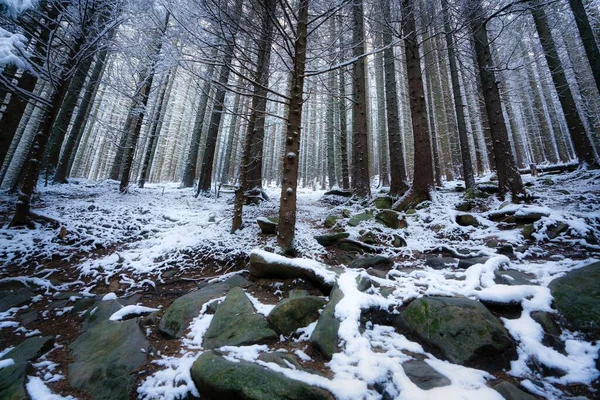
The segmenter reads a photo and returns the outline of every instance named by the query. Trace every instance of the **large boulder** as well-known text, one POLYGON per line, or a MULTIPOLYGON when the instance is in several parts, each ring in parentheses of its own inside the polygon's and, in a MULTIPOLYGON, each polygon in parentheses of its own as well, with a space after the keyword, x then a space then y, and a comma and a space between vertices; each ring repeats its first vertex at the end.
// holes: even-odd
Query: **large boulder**
POLYGON ((388 257, 380 256, 373 256, 369 257, 358 258, 352 261, 348 266, 348 268, 357 269, 362 268, 367 269, 371 268, 389 270, 394 265, 394 261, 388 257))
POLYGON ((400 215, 398 212, 391 210, 384 210, 380 212, 375 216, 376 221, 384 225, 389 228, 393 229, 406 228, 406 221, 400 219, 400 215))
POLYGON ((322 354, 326 359, 330 360, 335 352, 339 352, 339 341, 338 332, 340 324, 339 320, 335 316, 335 308, 339 302, 343 297, 343 292, 336 288, 331 292, 330 299, 320 316, 310 339, 313 344, 322 354))
POLYGON ((596 340, 600 340, 600 262, 596 262, 587 266, 569 272, 563 277, 553 280, 549 286, 551 293, 554 298, 554 305, 574 328, 579 331, 589 334, 596 340))
POLYGON ((348 238, 350 234, 346 232, 340 232, 342 233, 337 233, 321 235, 318 235, 314 237, 317 242, 324 247, 327 247, 332 246, 337 244, 341 241, 340 240, 348 238))
POLYGON ((315 296, 303 296, 285 299, 278 303, 276 307, 269 313, 268 320, 277 332, 287 336, 293 333, 299 328, 304 327, 315 321, 319 318, 319 310, 327 303, 325 299, 315 296))
POLYGON ((244 361, 235 362, 227 360, 211 350, 202 354, 193 364, 191 370, 191 376, 202 397, 227 400, 268 400, 277 399, 300 400, 334 400, 333 396, 325 390, 317 387, 311 386, 306 383, 289 378, 282 374, 250 362, 244 361))
POLYGON ((13 281, 7 281, 0 283, 0 313, 14 307, 19 307, 30 302, 34 295, 32 291, 27 288, 19 282, 13 281))
POLYGON ((374 199, 373 202, 374 206, 378 209, 391 209, 393 204, 393 200, 391 197, 387 196, 382 196, 374 199))
POLYGON ((54 337, 50 336, 44 337, 33 337, 26 340, 7 353, 2 357, 0 359, 13 359, 15 363, 17 363, 35 360, 53 348, 55 341, 54 337))
POLYGON ((347 224, 354 227, 358 226, 361 222, 366 221, 367 221, 373 218, 373 216, 372 212, 366 212, 354 215, 348 220, 347 224))
POLYGON ((493 316, 485 306, 477 301, 464 298, 434 297, 416 299, 406 308, 399 319, 401 327, 406 329, 420 340, 438 350, 444 358, 454 363, 489 370, 497 370, 509 367, 510 360, 516 357, 515 344, 506 330, 497 318, 493 316))
POLYGON ((341 239, 337 246, 341 250, 351 252, 356 252, 361 254, 366 253, 374 253, 378 250, 376 248, 360 241, 347 238, 348 239, 341 239))
POLYGON ((7 400, 28 400, 29 396, 27 395, 25 387, 26 381, 26 375, 35 372, 30 362, 19 362, 0 369, 0 399, 7 400))
POLYGON ((259 250, 251 251, 250 260, 250 270, 249 268, 250 279, 270 278, 294 279, 299 278, 307 280, 324 293, 329 294, 337 277, 336 273, 320 263, 311 260, 301 259, 292 259, 271 253, 259 250))
POLYGON ((74 362, 69 365, 68 376, 70 384, 75 388, 91 393, 94 399, 129 399, 136 379, 135 371, 146 363, 146 354, 150 346, 139 325, 139 318, 118 322, 106 320, 94 326, 80 336, 69 346, 73 354, 74 362))
POLYGON ((260 344, 272 341, 277 340, 278 336, 269 326, 264 316, 256 313, 251 302, 241 288, 234 288, 230 290, 225 299, 218 307, 212 320, 204 336, 203 347, 206 349, 212 349, 227 345, 238 346, 260 344))
POLYGON ((189 323, 194 317, 198 316, 204 304, 215 298, 224 296, 231 288, 230 284, 221 283, 217 283, 202 288, 196 291, 187 294, 175 300, 162 317, 159 324, 159 331, 170 338, 177 338, 182 336, 189 323))

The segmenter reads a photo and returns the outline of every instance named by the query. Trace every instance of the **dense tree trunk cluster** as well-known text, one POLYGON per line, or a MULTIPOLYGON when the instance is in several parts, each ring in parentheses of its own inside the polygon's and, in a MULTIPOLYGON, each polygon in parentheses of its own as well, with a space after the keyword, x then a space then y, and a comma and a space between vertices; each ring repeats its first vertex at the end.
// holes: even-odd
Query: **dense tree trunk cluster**
POLYGON ((134 178, 141 189, 149 183, 179 181, 184 188, 195 186, 195 193, 210 196, 219 184, 235 188, 232 233, 243 227, 243 204, 267 198, 263 189, 278 184, 281 188, 278 242, 284 249, 294 249, 297 190, 339 188, 352 191, 357 197, 370 197, 374 182, 398 201, 394 207, 403 210, 431 198, 431 191, 446 181, 462 179, 470 197, 477 191, 476 177, 495 172, 500 192, 519 202, 528 199, 518 169, 576 162, 583 167, 597 168, 600 139, 600 60, 598 31, 594 26, 599 1, 563 0, 550 4, 536 0, 490 3, 479 0, 422 2, 416 0, 330 3, 319 0, 183 0, 150 5, 138 0, 96 0, 78 1, 46 0, 19 14, 0 14, 3 35, 18 33, 26 51, 13 48, 14 57, 0 59, 0 188, 14 191, 17 202, 11 226, 32 225, 31 202, 38 184, 62 184, 73 178, 118 180, 124 194, 134 178))

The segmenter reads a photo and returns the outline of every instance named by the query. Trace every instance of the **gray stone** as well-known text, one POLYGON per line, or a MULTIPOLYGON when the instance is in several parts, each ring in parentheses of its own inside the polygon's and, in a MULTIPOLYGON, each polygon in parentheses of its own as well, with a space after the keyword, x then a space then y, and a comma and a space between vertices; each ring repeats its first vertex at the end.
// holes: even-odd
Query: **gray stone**
POLYGON ((0 291, 0 312, 3 312, 11 308, 15 307, 19 307, 30 302, 33 296, 33 292, 26 288, 22 287, 13 290, 8 290, 0 291))
POLYGON ((69 347, 73 353, 74 362, 69 365, 68 372, 69 381, 72 387, 91 393, 94 399, 130 399, 136 378, 135 371, 146 363, 146 353, 151 346, 140 328, 138 318, 120 322, 105 320, 92 327, 75 340, 69 347))
POLYGON ((246 361, 235 362, 229 361, 211 351, 206 351, 193 364, 191 370, 191 376, 202 397, 227 400, 231 399, 248 400, 269 400, 276 399, 299 400, 333 400, 334 398, 330 393, 324 390, 290 378, 266 368, 246 361))
POLYGON ((105 301, 101 300, 96 302, 94 306, 89 309, 84 315, 84 321, 82 330, 84 331, 100 323, 100 322, 108 320, 110 316, 122 308, 124 306, 117 300, 107 300, 105 301))
POLYGON ((33 337, 26 340, 17 346, 2 357, 0 359, 13 359, 15 363, 17 363, 35 360, 48 351, 54 346, 55 340, 53 336, 47 336, 43 337, 33 337))
POLYGON ((464 201, 460 203, 455 207, 455 210, 462 212, 467 212, 471 210, 472 208, 472 203, 469 201, 464 201))
POLYGON ((532 284, 530 276, 522 272, 514 270, 498 270, 494 272, 495 277, 494 281, 498 284, 510 285, 511 286, 530 285, 532 284))
POLYGON ((521 214, 523 213, 515 214, 515 216, 516 222, 522 224, 527 224, 535 222, 543 218, 544 217, 548 217, 549 215, 548 213, 540 212, 528 212, 528 213, 521 214))
POLYGON ((24 326, 26 326, 38 320, 39 318, 39 313, 36 311, 31 311, 20 316, 20 323, 24 326))
POLYGON ((410 380, 423 390, 429 390, 438 387, 442 387, 450 385, 451 381, 446 377, 438 372, 426 363, 422 361, 412 360, 402 364, 404 371, 410 380))
POLYGON ((356 259, 351 262, 348 266, 348 268, 358 269, 361 268, 367 269, 369 268, 389 270, 394 264, 393 260, 387 257, 381 256, 373 256, 371 257, 365 257, 356 259))
POLYGON ((27 395, 25 387, 26 381, 26 375, 34 372, 31 363, 27 362, 20 362, 0 369, 0 399, 5 400, 29 400, 29 396, 27 395))
POLYGON ((343 239, 338 243, 337 247, 342 250, 352 252, 357 252, 361 254, 366 253, 373 253, 377 250, 371 246, 356 240, 348 239, 343 239))
POLYGON ((366 212, 364 213, 356 214, 351 217, 348 221, 348 225, 355 227, 359 225, 361 222, 370 220, 373 218, 373 214, 370 212, 366 212))
POLYGON ((524 239, 528 240, 532 238, 533 237, 533 233, 535 233, 535 226, 532 224, 526 224, 521 230, 521 234, 524 239))
POLYGON ((541 312, 537 311, 531 313, 532 319, 541 325, 544 331, 544 336, 542 343, 547 346, 551 347, 560 352, 565 354, 565 344, 561 341, 560 337, 562 334, 562 332, 555 320, 554 315, 556 315, 546 312, 541 312))
POLYGON ((271 235, 277 235, 278 223, 269 218, 257 218, 257 220, 256 221, 261 231, 261 233, 271 235))
POLYGON ((392 246, 397 247, 406 247, 407 245, 407 244, 406 240, 402 237, 398 235, 393 235, 392 246))
POLYGON ((463 259, 459 260, 458 264, 458 268, 461 269, 466 269, 476 264, 483 264, 489 260, 489 257, 472 257, 474 258, 463 259))
POLYGON ((496 370, 508 367, 510 360, 516 356, 515 345, 510 336, 498 319, 491 314, 487 308, 477 301, 464 298, 436 297, 429 297, 415 300, 408 305, 398 322, 421 341, 439 350, 444 358, 454 363, 487 370, 496 370))
POLYGON ((478 227, 479 225, 478 221, 477 220, 473 215, 467 214, 460 214, 456 216, 456 221, 458 225, 463 226, 469 226, 478 227))
POLYGON ((456 267, 457 263, 456 259, 448 257, 427 256, 424 264, 433 269, 438 270, 448 268, 452 268, 456 267))
POLYGON ((175 300, 172 304, 166 311, 159 324, 159 331, 168 337, 173 338, 177 338, 182 336, 189 323, 194 317, 198 316, 203 305, 207 302, 215 298, 221 297, 227 293, 232 286, 222 283, 212 284, 196 291, 187 294, 175 300))
POLYGON ((258 344, 262 344, 270 341, 277 340, 278 336, 269 326, 264 316, 260 314, 255 313, 252 303, 241 288, 233 288, 228 292, 224 301, 219 305, 209 326, 204 336, 203 345, 204 349, 212 349, 226 345, 238 346, 258 344))
POLYGON ((288 294, 288 298, 293 298, 304 297, 309 296, 309 292, 305 290, 299 289, 292 289, 288 294))
POLYGON ((319 235, 314 237, 317 242, 324 247, 327 247, 332 246, 338 244, 340 240, 348 238, 351 234, 344 232, 340 233, 335 233, 331 234, 319 235))
POLYGON ((506 381, 503 381, 498 384, 494 385, 492 388, 502 395, 506 400, 534 400, 537 398, 523 391, 516 386, 511 383, 506 381))
POLYGON ((268 259, 264 257, 259 253, 252 253, 250 257, 250 279, 265 278, 273 278, 292 279, 301 278, 307 280, 324 293, 328 295, 333 286, 331 282, 326 281, 322 276, 316 274, 311 270, 296 267, 287 262, 287 258, 279 261, 270 258, 268 259))
POLYGON ((274 351, 276 352, 264 353, 260 354, 257 359, 264 362, 269 363, 274 363, 278 365, 283 368, 290 368, 290 364, 294 366, 297 370, 302 370, 303 368, 297 359, 295 355, 286 352, 280 351, 274 351))
POLYGON ((375 215, 375 220, 389 228, 393 229, 406 228, 407 225, 405 220, 401 221, 400 219, 400 215, 398 212, 391 210, 384 210, 375 215))
POLYGON ((551 293, 554 298, 554 305, 574 328, 579 331, 589 334, 596 340, 600 340, 600 262, 596 262, 587 266, 569 272, 563 277, 553 280, 549 286, 551 293))
POLYGON ((558 222, 558 223, 549 228, 547 234, 550 239, 554 239, 561 235, 563 233, 568 231, 569 227, 569 225, 568 225, 563 222, 558 222))
POLYGON ((274 327, 277 332, 287 336, 293 333, 299 328, 307 326, 319 318, 319 310, 327 303, 325 299, 315 296, 304 296, 285 299, 278 303, 274 309, 269 314, 267 318, 270 324, 274 327))
POLYGON ((226 284, 232 287, 238 287, 245 288, 251 286, 252 283, 247 279, 243 276, 239 274, 235 274, 226 279, 219 283, 221 283, 226 284))
POLYGON ((343 293, 337 288, 331 292, 330 299, 320 316, 310 339, 313 344, 322 354, 327 360, 331 359, 334 353, 339 352, 339 343, 338 332, 340 323, 335 316, 335 307, 343 297, 343 293))
POLYGON ((376 208, 379 209, 391 209, 391 208, 393 204, 393 200, 391 197, 387 196, 381 196, 383 197, 378 197, 374 199, 373 203, 376 208))

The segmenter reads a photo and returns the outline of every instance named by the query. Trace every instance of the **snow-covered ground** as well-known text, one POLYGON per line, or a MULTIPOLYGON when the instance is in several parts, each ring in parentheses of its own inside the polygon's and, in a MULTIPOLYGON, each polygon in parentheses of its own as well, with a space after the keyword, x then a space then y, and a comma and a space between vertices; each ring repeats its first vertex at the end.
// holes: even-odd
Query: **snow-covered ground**
MULTIPOLYGON (((595 364, 600 344, 586 341, 576 332, 564 331, 562 338, 566 346, 565 355, 542 344, 542 327, 530 317, 533 311, 552 311, 548 284, 563 273, 599 261, 600 246, 585 237, 600 237, 600 173, 578 171, 567 174, 525 178, 537 200, 531 205, 503 205, 504 199, 491 198, 481 202, 487 209, 471 211, 479 223, 478 227, 463 227, 456 224, 456 205, 462 201, 462 193, 452 190, 461 182, 447 182, 444 189, 435 193, 430 204, 405 217, 409 226, 402 231, 407 247, 377 246, 381 253, 398 261, 385 278, 375 278, 381 286, 391 288, 391 295, 385 298, 377 288, 363 293, 357 289, 357 277, 367 273, 348 269, 339 276, 337 285, 345 296, 335 309, 341 324, 339 334, 344 346, 327 365, 334 377, 330 379, 256 360, 259 351, 274 351, 264 345, 221 349, 232 359, 251 360, 296 379, 327 389, 341 399, 382 398, 372 386, 383 381, 391 381, 386 390, 391 397, 410 399, 497 399, 500 395, 485 384, 491 374, 440 360, 389 326, 374 325, 364 331, 360 329, 360 309, 398 307, 419 296, 461 296, 490 301, 521 304, 522 312, 519 318, 501 320, 518 344, 518 356, 507 373, 536 395, 547 398, 562 398, 561 385, 577 384, 589 385, 600 376, 595 364), (411 358, 407 353, 425 354, 430 366, 451 379, 451 385, 426 391, 420 389, 408 379, 400 364, 411 358), (509 229, 490 221, 487 216, 502 206, 504 212, 545 214, 535 225, 534 242, 526 247, 520 228, 509 229), (424 255, 443 248, 447 253, 490 256, 488 261, 463 270, 430 268, 424 265, 424 255), (494 272, 502 265, 531 275, 532 285, 512 286, 495 283, 494 272), (550 368, 555 367, 567 372, 560 377, 542 377, 526 362, 532 358, 550 368), (559 222, 569 225, 565 234, 553 239, 548 238, 548 231, 559 222), (499 256, 494 242, 509 244, 515 249, 514 257, 499 256)), ((39 225, 38 230, 0 228, 0 280, 19 276, 18 270, 28 269, 28 276, 16 278, 44 286, 48 295, 63 291, 94 292, 95 281, 107 283, 116 277, 126 288, 120 296, 162 283, 165 272, 174 268, 202 277, 202 260, 219 260, 222 266, 217 275, 235 270, 235 259, 248 255, 252 249, 277 249, 275 238, 262 236, 254 221, 259 216, 277 216, 279 188, 267 188, 271 201, 245 208, 246 228, 230 235, 232 207, 226 198, 194 198, 192 189, 179 189, 176 184, 150 185, 143 189, 132 188, 126 195, 118 193, 118 183, 113 181, 95 182, 74 179, 69 185, 40 187, 40 199, 34 211, 60 221, 60 226, 39 225), (71 282, 56 283, 50 280, 55 262, 68 263, 76 274, 71 282)), ((207 304, 180 341, 179 355, 157 356, 152 361, 159 369, 145 378, 138 389, 139 398, 147 399, 179 398, 188 394, 199 395, 190 377, 190 367, 203 351, 202 338, 213 316, 206 313, 207 304)), ((362 204, 332 206, 320 201, 324 192, 299 189, 297 244, 300 255, 318 264, 332 261, 312 236, 327 232, 322 223, 326 217, 346 209, 355 214, 365 210, 362 204)), ((34 398, 50 393, 46 385, 61 377, 40 364, 27 387, 34 398)), ((382 238, 398 232, 367 220, 355 228, 341 223, 354 240, 372 229, 382 238)), ((2 334, 22 329, 23 336, 30 334, 14 319, 20 309, 12 309, 0 314, 0 330, 2 334)), ((7 193, 0 196, 0 213, 6 221, 13 202, 7 193)), ((130 312, 149 311, 142 305, 135 305, 113 317, 117 320, 130 312)), ((268 312, 272 306, 251 297, 258 311, 268 312)), ((315 326, 311 323, 296 340, 302 344, 315 326)), ((300 360, 308 356, 299 347, 300 360)))

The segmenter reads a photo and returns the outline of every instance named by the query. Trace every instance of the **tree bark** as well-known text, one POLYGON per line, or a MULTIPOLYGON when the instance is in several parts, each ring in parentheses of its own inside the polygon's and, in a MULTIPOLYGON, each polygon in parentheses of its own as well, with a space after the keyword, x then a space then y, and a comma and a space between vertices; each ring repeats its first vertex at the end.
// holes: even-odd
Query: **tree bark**
POLYGON ((462 101, 462 97, 458 74, 458 69, 456 61, 456 54, 455 45, 450 23, 447 6, 447 0, 442 0, 442 12, 444 23, 445 36, 448 53, 449 64, 450 70, 456 117, 462 163, 463 177, 465 181, 465 186, 467 190, 473 191, 475 188, 475 180, 471 158, 467 133, 464 113, 462 101))
POLYGON ((570 6, 574 15, 576 24, 587 56, 598 91, 600 94, 600 51, 594 37, 593 30, 591 26, 582 0, 569 0, 570 6))
POLYGON ((421 70, 418 40, 416 30, 413 0, 402 0, 402 28, 405 46, 405 55, 407 71, 408 86, 414 143, 414 170, 412 186, 394 207, 399 210, 404 210, 430 198, 430 192, 434 184, 434 176, 430 138, 427 123, 424 88, 421 70))
POLYGON ((533 7, 531 11, 538 34, 553 81, 566 119, 569 130, 580 164, 586 164, 591 168, 600 168, 600 165, 595 154, 593 146, 588 136, 580 117, 554 42, 546 15, 544 11, 541 7, 533 7))
POLYGON ((306 61, 307 41, 307 33, 309 0, 299 0, 299 6, 294 47, 294 55, 292 61, 293 69, 291 79, 290 99, 288 104, 288 115, 285 133, 285 147, 283 159, 283 166, 282 187, 280 201, 278 233, 278 243, 285 251, 291 248, 295 235, 297 198, 296 192, 297 188, 299 152, 302 124, 302 111, 306 61))
POLYGON ((474 43, 481 84, 483 91, 486 113, 490 127, 490 133, 492 140, 494 157, 499 186, 500 194, 511 193, 513 201, 517 201, 525 195, 521 177, 516 166, 511 149, 504 117, 502 113, 498 83, 495 76, 493 62, 490 50, 488 37, 479 5, 469 17, 474 43))
POLYGON ((358 58, 353 64, 353 154, 352 185, 355 194, 361 197, 368 197, 371 193, 370 188, 369 165, 367 114, 367 106, 365 72, 365 57, 362 57, 365 52, 364 17, 363 0, 353 0, 352 6, 353 10, 353 57, 358 58))

